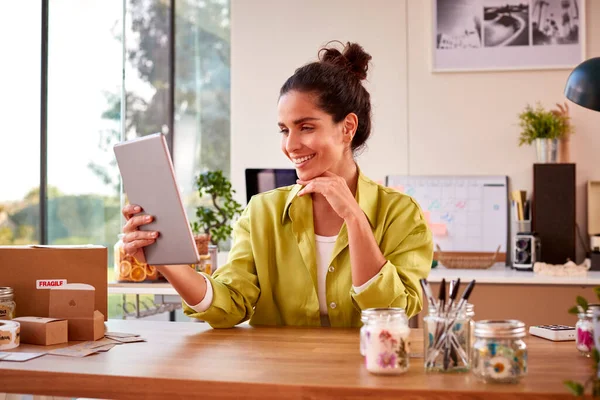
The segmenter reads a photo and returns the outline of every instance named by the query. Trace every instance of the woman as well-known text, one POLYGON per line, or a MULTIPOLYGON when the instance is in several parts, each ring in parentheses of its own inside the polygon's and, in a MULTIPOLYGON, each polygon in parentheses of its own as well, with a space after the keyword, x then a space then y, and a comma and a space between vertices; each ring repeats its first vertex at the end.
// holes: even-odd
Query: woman
MULTIPOLYGON (((370 96, 360 81, 366 78, 370 56, 357 44, 348 43, 342 53, 334 48, 321 49, 319 61, 300 67, 282 86, 278 103, 278 115, 282 152, 294 163, 299 179, 297 184, 254 196, 236 224, 233 235, 234 240, 227 263, 210 276, 198 274, 187 266, 157 266, 158 270, 168 279, 184 300, 184 310, 187 315, 204 320, 214 327, 230 327, 249 319, 251 325, 283 325, 353 327, 360 326, 360 310, 376 307, 403 307, 410 317, 421 310, 423 301, 418 279, 427 277, 432 263, 432 237, 419 207, 410 197, 375 183, 362 174, 354 159, 356 152, 365 146, 371 130, 371 111, 370 96)), ((160 233, 137 230, 139 226, 150 222, 152 217, 136 216, 142 209, 130 204, 122 209, 128 221, 124 228, 125 251, 143 261, 143 247, 153 243, 160 233)))

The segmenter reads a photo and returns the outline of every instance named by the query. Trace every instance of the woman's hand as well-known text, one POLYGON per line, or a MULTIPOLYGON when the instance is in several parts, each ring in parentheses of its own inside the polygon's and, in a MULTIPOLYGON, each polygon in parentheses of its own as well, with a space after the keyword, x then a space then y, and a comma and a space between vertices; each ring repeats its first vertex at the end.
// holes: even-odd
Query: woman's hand
POLYGON ((148 215, 135 215, 142 211, 142 207, 135 205, 127 205, 123 207, 122 212, 127 222, 123 228, 123 232, 125 235, 123 238, 124 250, 127 254, 132 256, 140 263, 146 263, 143 247, 153 244, 160 233, 153 231, 142 231, 138 229, 138 227, 152 222, 153 217, 148 215))
POLYGON ((334 210, 339 216, 345 220, 351 217, 362 214, 362 212, 356 201, 345 180, 341 177, 328 171, 326 171, 320 176, 308 181, 297 180, 298 184, 304 185, 304 188, 298 192, 298 196, 302 196, 309 193, 318 193, 323 195, 334 210))

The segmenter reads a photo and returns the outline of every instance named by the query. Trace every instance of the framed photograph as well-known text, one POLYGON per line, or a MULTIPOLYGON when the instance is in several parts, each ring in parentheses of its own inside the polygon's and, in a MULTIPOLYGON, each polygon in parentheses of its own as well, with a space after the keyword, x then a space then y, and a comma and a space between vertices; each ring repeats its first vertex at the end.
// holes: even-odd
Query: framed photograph
POLYGON ((433 40, 432 69, 437 72, 450 71, 542 69, 571 69, 585 59, 585 0, 433 0, 433 40))

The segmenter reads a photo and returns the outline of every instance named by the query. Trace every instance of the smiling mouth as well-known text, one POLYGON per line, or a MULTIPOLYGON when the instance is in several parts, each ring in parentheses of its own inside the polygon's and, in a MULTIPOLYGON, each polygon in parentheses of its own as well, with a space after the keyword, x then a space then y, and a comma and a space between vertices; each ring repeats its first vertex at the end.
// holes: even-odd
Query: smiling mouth
POLYGON ((292 162, 296 165, 300 165, 312 159, 317 154, 312 154, 307 156, 296 158, 291 158, 292 162))

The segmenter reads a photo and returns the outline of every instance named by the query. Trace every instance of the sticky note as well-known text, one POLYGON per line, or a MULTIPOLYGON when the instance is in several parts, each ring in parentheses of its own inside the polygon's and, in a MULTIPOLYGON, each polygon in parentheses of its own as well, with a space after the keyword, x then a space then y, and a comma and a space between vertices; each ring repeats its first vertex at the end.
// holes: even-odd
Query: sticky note
POLYGON ((446 224, 438 223, 433 223, 429 225, 431 231, 434 236, 446 236, 447 234, 447 228, 446 224))

